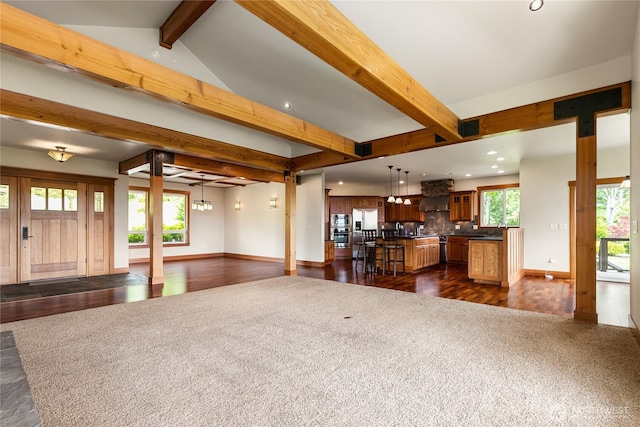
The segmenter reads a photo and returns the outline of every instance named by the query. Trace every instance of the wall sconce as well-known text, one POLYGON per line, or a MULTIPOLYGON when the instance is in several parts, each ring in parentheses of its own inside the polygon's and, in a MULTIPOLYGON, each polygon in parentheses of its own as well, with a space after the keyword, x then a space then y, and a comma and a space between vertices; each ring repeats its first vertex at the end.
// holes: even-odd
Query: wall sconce
POLYGON ((620 186, 620 188, 630 188, 630 177, 628 174, 623 181, 620 186))
POLYGON ((240 211, 241 209, 241 202, 239 201, 235 201, 234 206, 235 211, 240 211))
POLYGON ((271 209, 273 209, 277 208, 277 199, 276 197, 272 197, 269 202, 269 205, 271 209))
POLYGON ((66 161, 70 159, 70 158, 74 156, 74 154, 66 152, 66 147, 60 146, 55 146, 56 150, 52 150, 48 151, 48 155, 53 159, 61 163, 66 161))

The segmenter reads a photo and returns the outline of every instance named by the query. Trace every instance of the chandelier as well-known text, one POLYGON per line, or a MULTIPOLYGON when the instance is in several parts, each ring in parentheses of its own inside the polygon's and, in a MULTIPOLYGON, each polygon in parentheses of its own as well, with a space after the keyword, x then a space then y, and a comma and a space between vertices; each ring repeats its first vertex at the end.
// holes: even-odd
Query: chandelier
POLYGON ((201 195, 202 199, 200 200, 194 200, 192 203, 192 209, 200 211, 211 210, 213 209, 212 203, 213 202, 204 200, 204 175, 201 175, 201 195))

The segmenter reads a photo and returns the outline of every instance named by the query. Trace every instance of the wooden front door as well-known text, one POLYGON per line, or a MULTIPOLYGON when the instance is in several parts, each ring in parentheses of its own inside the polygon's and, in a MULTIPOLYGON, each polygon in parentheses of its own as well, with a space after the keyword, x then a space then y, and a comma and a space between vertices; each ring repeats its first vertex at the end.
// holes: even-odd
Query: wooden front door
POLYGON ((87 275, 87 228, 86 183, 81 183, 20 177, 20 224, 18 236, 20 240, 20 265, 19 278, 21 282, 34 280, 87 275))
POLYGON ((13 177, 1 176, 0 181, 0 284, 11 284, 17 282, 18 272, 18 255, 18 238, 17 233, 18 203, 17 178, 13 177))

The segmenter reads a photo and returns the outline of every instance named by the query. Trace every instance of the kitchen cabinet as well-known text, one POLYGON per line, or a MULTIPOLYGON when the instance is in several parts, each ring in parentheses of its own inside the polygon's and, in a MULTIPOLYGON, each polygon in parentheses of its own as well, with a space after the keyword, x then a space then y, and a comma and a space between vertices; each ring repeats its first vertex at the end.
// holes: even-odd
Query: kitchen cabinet
POLYGON ((469 237, 465 236, 447 236, 447 262, 453 262, 464 263, 468 262, 469 237))
POLYGON ((356 208, 371 209, 378 207, 378 203, 380 198, 376 197, 352 197, 352 208, 356 208))
POLYGON ((352 202, 351 197, 335 196, 330 196, 330 214, 347 214, 352 215, 352 202))
POLYGON ((469 255, 468 270, 469 278, 474 279, 474 283, 493 284, 500 284, 501 278, 502 256, 502 250, 503 240, 472 240, 469 241, 469 255))
POLYGON ((405 268, 407 272, 413 272, 439 263, 439 237, 415 237, 417 238, 400 239, 400 243, 405 245, 406 264, 405 268))
POLYGON ((398 204, 394 203, 385 203, 385 222, 425 222, 425 213, 419 210, 421 196, 408 196, 411 201, 411 205, 398 204))
POLYGON ((471 190, 469 191, 450 192, 450 221, 470 221, 474 220, 475 212, 475 204, 474 202, 476 190, 471 190))
POLYGON ((324 253, 325 265, 331 264, 334 261, 335 257, 335 245, 334 241, 330 240, 326 240, 328 241, 325 241, 324 253))

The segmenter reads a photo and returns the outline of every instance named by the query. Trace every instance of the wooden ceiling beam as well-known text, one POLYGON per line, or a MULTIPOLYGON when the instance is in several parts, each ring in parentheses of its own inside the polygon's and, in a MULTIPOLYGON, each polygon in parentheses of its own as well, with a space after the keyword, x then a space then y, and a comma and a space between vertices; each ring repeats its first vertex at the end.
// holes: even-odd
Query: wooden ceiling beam
POLYGON ((201 1, 191 0, 183 0, 162 25, 159 30, 159 45, 170 50, 173 44, 214 4, 216 0, 201 1))
MULTIPOLYGON (((575 121, 575 117, 564 119, 554 119, 554 107, 556 103, 597 93, 620 89, 621 95, 621 107, 616 107, 601 115, 625 113, 631 108, 631 82, 625 82, 609 86, 551 99, 510 109, 465 119, 462 123, 476 122, 478 132, 459 141, 446 141, 438 142, 434 133, 429 130, 424 129, 382 138, 370 141, 363 144, 371 144, 371 154, 361 159, 364 160, 384 156, 388 156, 477 140, 494 135, 538 129, 567 123, 575 121)), ((352 161, 330 153, 320 152, 293 158, 292 162, 294 171, 316 169, 346 163, 352 161)))
POLYGON ((236 0, 237 3, 371 92, 446 140, 456 141, 461 139, 458 128, 458 117, 430 93, 328 1, 318 0, 295 1, 285 0, 258 1, 252 0, 236 0))
POLYGON ((118 140, 139 142, 154 148, 196 155, 215 160, 225 161, 277 171, 289 170, 289 159, 283 157, 210 139, 96 112, 52 101, 0 89, 0 110, 3 115, 27 121, 51 124, 73 129, 84 133, 118 140))
POLYGON ((275 182, 284 183, 284 174, 281 172, 270 171, 243 166, 182 154, 175 153, 173 157, 172 165, 186 167, 195 170, 199 170, 230 177, 243 177, 248 180, 252 180, 266 182, 275 182))
POLYGON ((8 5, 0 2, 0 38, 2 51, 34 62, 60 68, 92 79, 96 81, 178 105, 196 112, 323 150, 332 151, 351 158, 357 158, 354 141, 317 126, 214 86, 91 38, 8 5))

